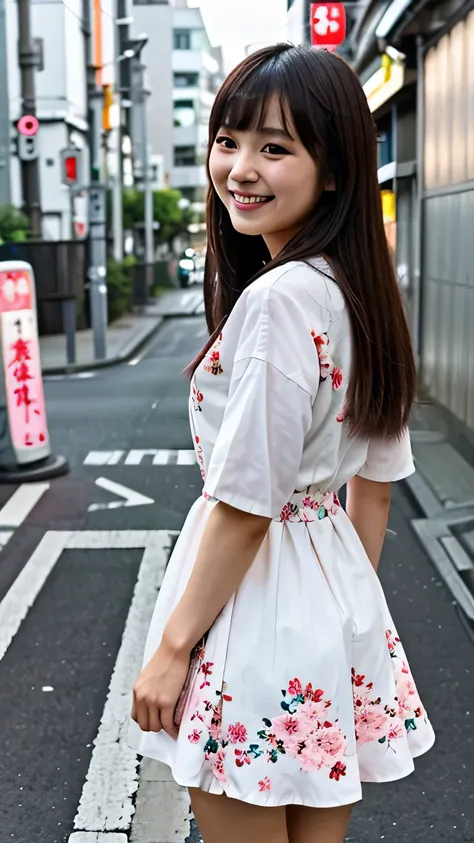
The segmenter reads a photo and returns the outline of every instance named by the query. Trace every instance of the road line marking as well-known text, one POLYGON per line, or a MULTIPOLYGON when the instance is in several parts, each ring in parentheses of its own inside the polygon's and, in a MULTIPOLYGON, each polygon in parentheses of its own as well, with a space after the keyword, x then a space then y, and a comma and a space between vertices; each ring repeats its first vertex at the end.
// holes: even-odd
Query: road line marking
POLYGON ((7 651, 22 622, 35 601, 45 582, 59 558, 67 542, 74 533, 67 531, 49 531, 44 536, 28 561, 1 602, 0 607, 0 662, 7 651))
POLYGON ((6 546, 6 545, 13 535, 13 531, 3 531, 1 532, 0 533, 0 550, 6 546))
POLYGON ((124 456, 123 465, 129 466, 137 466, 142 464, 146 457, 151 457, 152 461, 145 464, 157 466, 162 465, 192 465, 196 464, 196 459, 194 449, 184 449, 174 450, 149 448, 151 449, 133 449, 128 452, 120 451, 92 451, 88 453, 83 462, 84 465, 95 466, 118 465, 124 456))
POLYGON ((196 463, 196 456, 194 450, 178 450, 177 465, 192 465, 196 463))
MULTIPOLYGON (((129 830, 134 812, 133 797, 138 787, 138 756, 126 743, 131 706, 131 689, 141 665, 147 633, 166 566, 171 542, 167 531, 102 531, 97 538, 108 546, 118 549, 129 547, 131 542, 140 542, 144 552, 118 655, 115 665, 89 768, 74 821, 74 830, 86 832, 117 832, 129 830)), ((77 546, 78 539, 85 546, 84 537, 77 533, 68 540, 67 548, 77 546)), ((91 843, 95 838, 77 838, 74 834, 69 837, 69 843, 91 843)), ((112 839, 104 835, 104 843, 112 843, 112 839)), ((97 533, 88 532, 92 542, 97 533)), ((93 547, 98 546, 95 538, 93 547)))
POLYGON ((123 449, 114 451, 91 451, 86 457, 84 461, 84 465, 94 465, 98 466, 109 465, 115 465, 119 463, 124 453, 123 449))
POLYGON ((120 501, 103 502, 90 504, 88 508, 89 512, 107 509, 115 509, 123 507, 129 507, 153 504, 155 500, 127 487, 103 477, 94 480, 96 485, 122 498, 120 501))
POLYGON ((126 834, 122 833, 107 832, 103 833, 89 832, 75 832, 69 836, 69 843, 128 843, 128 838, 126 834))
POLYGON ((50 487, 50 483, 32 483, 19 486, 0 511, 0 528, 16 528, 20 526, 43 495, 50 487))

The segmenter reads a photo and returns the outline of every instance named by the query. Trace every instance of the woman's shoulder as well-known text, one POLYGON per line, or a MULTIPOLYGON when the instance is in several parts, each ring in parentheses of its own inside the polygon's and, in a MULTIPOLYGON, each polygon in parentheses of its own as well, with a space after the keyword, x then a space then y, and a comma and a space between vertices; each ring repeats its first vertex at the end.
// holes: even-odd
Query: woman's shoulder
POLYGON ((324 258, 317 257, 307 261, 290 261, 280 266, 273 268, 266 272, 250 285, 245 292, 248 299, 254 304, 272 301, 278 303, 291 302, 305 308, 311 307, 312 303, 333 313, 339 313, 345 308, 345 300, 335 279, 332 269, 324 258))

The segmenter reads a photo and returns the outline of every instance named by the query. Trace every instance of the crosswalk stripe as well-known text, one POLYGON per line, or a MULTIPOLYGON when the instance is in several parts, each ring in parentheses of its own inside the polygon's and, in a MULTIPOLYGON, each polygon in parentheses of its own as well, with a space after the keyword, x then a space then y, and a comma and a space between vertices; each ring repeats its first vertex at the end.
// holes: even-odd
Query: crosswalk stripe
POLYGON ((91 451, 86 457, 84 461, 84 465, 94 465, 98 466, 109 465, 115 465, 119 463, 124 453, 123 449, 114 451, 91 451))
POLYGON ((196 457, 193 449, 181 449, 177 450, 148 448, 150 449, 133 449, 128 452, 122 450, 112 451, 92 451, 88 453, 84 460, 83 464, 90 466, 107 466, 120 464, 123 458, 123 465, 130 466, 138 466, 143 464, 156 466, 171 465, 187 466, 196 464, 196 457))
POLYGON ((23 484, 17 488, 13 494, 0 510, 0 528, 16 528, 20 526, 44 494, 50 488, 50 483, 40 483, 23 484))

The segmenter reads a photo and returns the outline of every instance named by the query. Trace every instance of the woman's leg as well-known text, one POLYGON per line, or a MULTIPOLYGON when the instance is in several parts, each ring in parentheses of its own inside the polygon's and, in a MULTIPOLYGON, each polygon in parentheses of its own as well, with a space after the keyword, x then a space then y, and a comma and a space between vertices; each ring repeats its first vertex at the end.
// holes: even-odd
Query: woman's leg
POLYGON ((344 843, 345 837, 353 806, 349 805, 333 808, 314 808, 295 805, 286 806, 288 838, 290 843, 344 843))
POLYGON ((189 790, 192 807, 204 843, 263 843, 288 843, 285 807, 262 807, 253 805, 223 796, 210 794, 201 790, 193 788, 189 790))

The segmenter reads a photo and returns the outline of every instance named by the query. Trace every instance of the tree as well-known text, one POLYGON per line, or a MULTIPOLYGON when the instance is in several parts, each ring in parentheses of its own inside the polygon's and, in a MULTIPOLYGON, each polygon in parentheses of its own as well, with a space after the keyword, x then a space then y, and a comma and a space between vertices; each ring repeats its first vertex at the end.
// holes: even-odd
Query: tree
POLYGON ((27 217, 19 210, 12 206, 4 206, 0 208, 0 242, 20 242, 26 240, 27 235, 29 228, 29 223, 27 217))
MULTIPOLYGON (((180 208, 181 192, 171 189, 164 189, 153 193, 153 213, 154 221, 159 223, 159 227, 155 232, 155 243, 171 242, 175 236, 186 230, 190 220, 190 210, 180 208)), ((132 229, 137 225, 143 225, 144 219, 144 193, 135 189, 128 189, 123 192, 123 224, 125 229, 132 229)))

